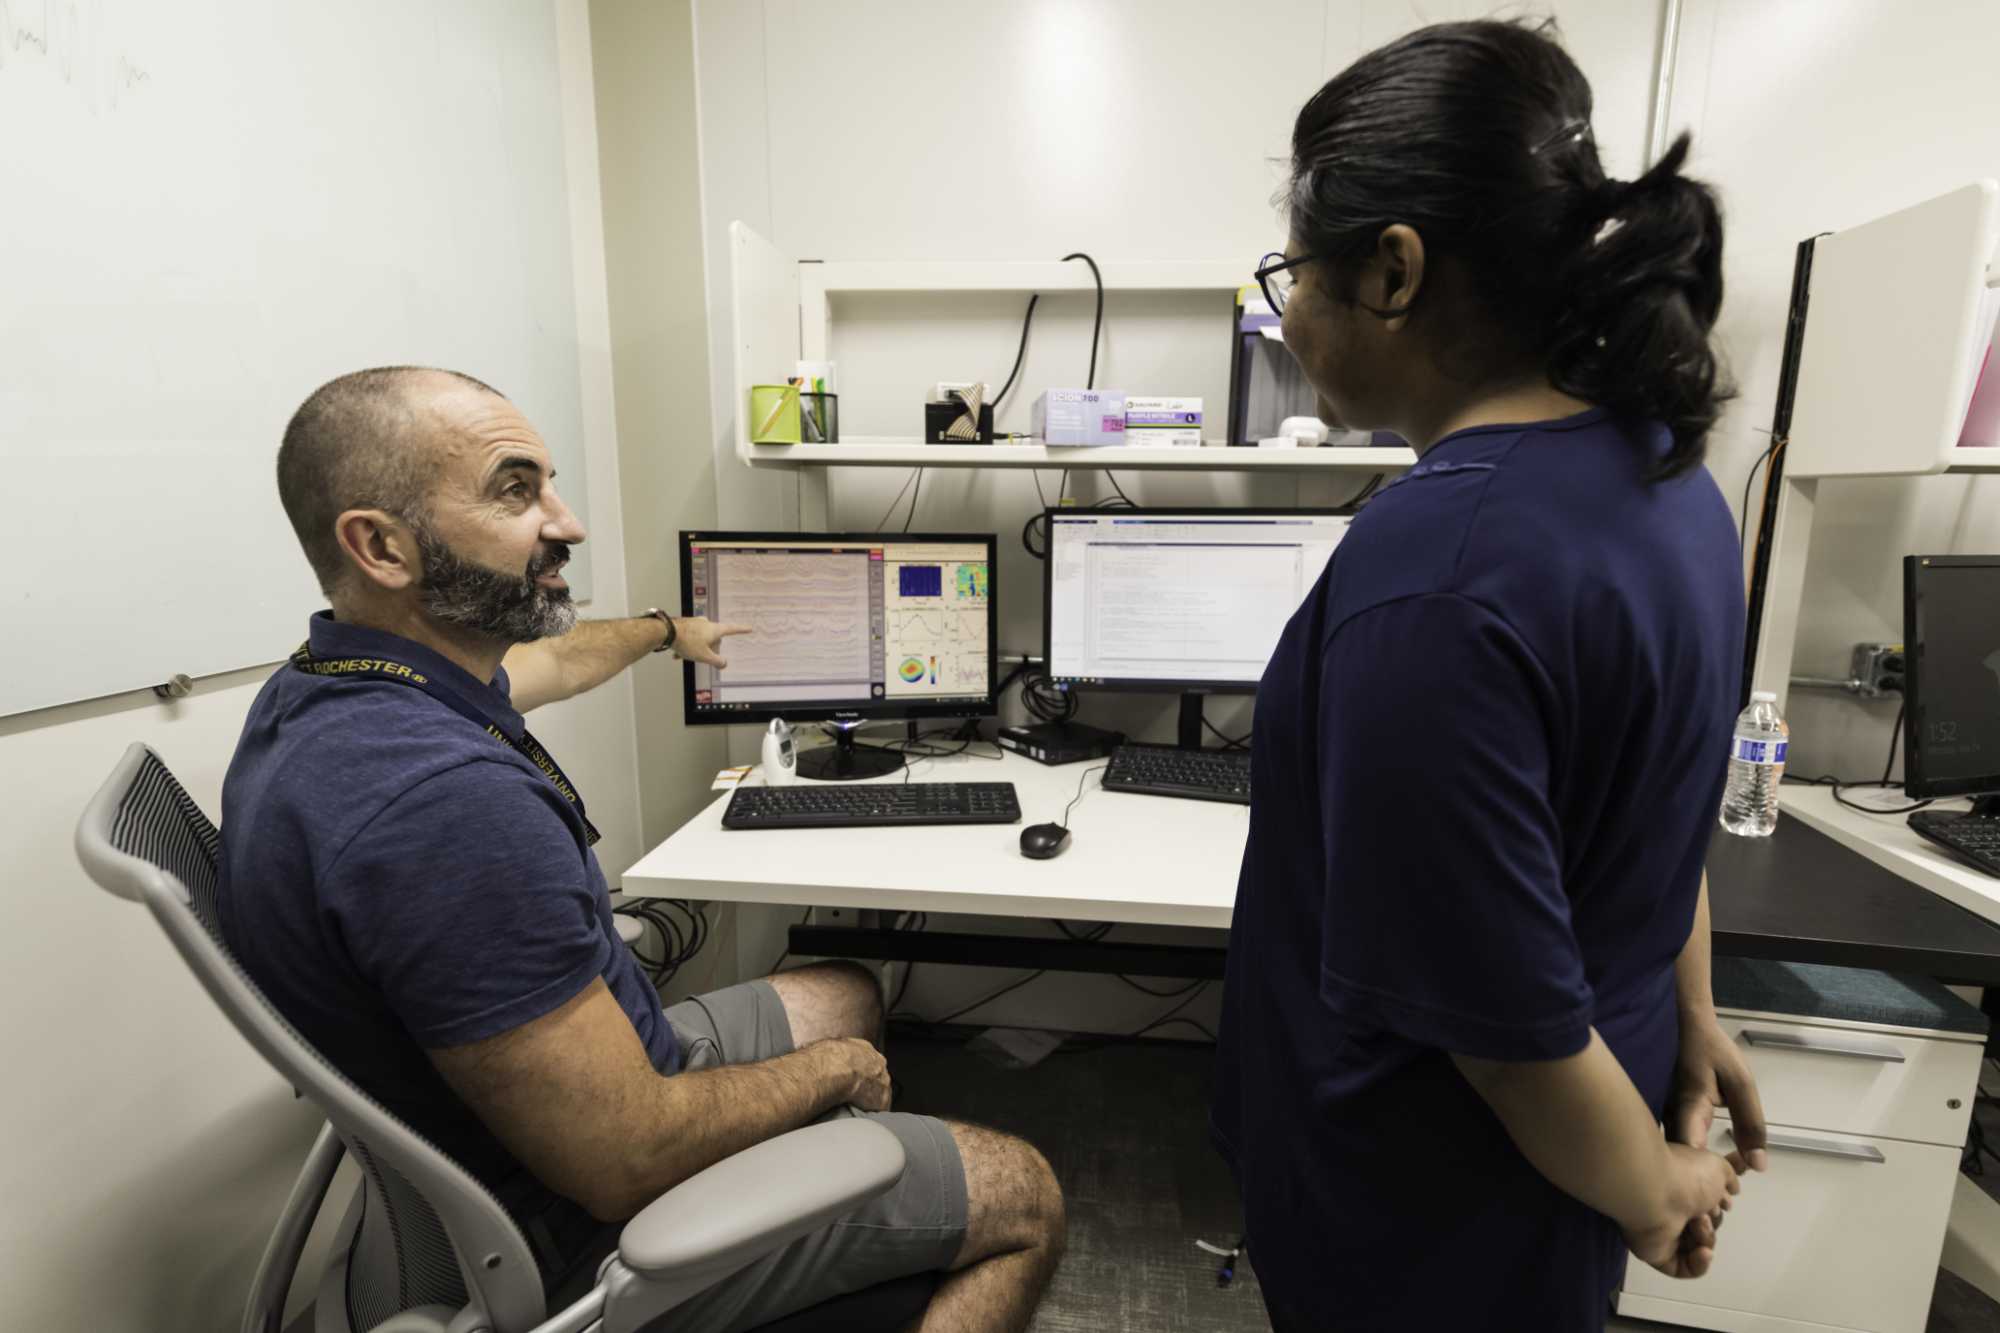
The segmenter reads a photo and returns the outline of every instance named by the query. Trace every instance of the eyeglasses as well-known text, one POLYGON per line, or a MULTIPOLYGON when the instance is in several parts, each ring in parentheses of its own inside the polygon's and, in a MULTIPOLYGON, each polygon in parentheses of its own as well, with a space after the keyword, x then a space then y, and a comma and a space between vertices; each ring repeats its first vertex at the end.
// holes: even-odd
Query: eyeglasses
POLYGON ((1254 272, 1263 293, 1274 314, 1280 314, 1296 283, 1293 269, 1320 257, 1309 254, 1288 260, 1281 252, 1272 252, 1265 255, 1261 264, 1254 272))

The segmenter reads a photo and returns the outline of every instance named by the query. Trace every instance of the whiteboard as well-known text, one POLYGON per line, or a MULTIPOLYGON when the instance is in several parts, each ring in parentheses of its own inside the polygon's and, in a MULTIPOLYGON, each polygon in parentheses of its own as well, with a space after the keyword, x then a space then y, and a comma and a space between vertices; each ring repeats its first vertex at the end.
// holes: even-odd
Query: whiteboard
MULTIPOLYGON (((275 454, 285 423, 300 401, 327 378, 365 366, 410 363, 462 369, 507 393, 549 442, 566 501, 587 519, 576 318, 554 0, 0 0, 0 458, 8 480, 6 546, 16 556, 0 586, 0 716, 282 659, 302 639, 308 615, 324 604, 275 493, 275 454)), ((579 546, 567 574, 580 600, 589 596, 589 545, 579 546)))

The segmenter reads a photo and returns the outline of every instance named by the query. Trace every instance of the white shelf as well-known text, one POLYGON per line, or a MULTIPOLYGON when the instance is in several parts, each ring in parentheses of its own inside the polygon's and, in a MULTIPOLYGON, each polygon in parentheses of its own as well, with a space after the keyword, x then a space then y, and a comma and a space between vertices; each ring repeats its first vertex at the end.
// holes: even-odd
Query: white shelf
MULTIPOLYGON (((810 261, 798 265, 802 299, 810 308, 830 293, 895 292, 1094 291, 1095 284, 1089 267, 1082 262, 1014 261, 940 262, 810 261)), ((1231 293, 1255 280, 1251 266, 1241 263, 1163 261, 1157 262, 1111 262, 1100 265, 1106 291, 1203 291, 1231 293)))
POLYGON ((1412 449, 1391 447, 1266 449, 1250 447, 1179 448, 1127 446, 1089 447, 1051 446, 1039 444, 937 445, 911 440, 813 445, 743 445, 742 454, 753 466, 792 468, 805 466, 952 467, 1211 471, 1301 471, 1338 470, 1402 472, 1417 461, 1412 449))
POLYGON ((2000 472, 2000 447, 1953 447, 1947 453, 1947 471, 1954 473, 1985 472, 2000 472))

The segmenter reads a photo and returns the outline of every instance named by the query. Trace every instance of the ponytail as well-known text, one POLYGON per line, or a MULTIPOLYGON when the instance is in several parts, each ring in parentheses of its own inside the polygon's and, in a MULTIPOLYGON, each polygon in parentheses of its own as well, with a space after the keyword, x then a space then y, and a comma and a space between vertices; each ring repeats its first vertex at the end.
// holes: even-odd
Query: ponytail
POLYGON ((1652 474, 1661 480, 1689 471, 1703 460, 1706 436, 1728 396, 1710 340, 1723 296, 1721 217, 1711 189, 1679 174, 1691 144, 1685 132, 1647 173, 1626 185, 1608 181, 1599 196, 1607 206, 1605 226, 1578 251, 1564 274, 1548 355, 1550 381, 1562 391, 1603 406, 1621 417, 1659 421, 1668 427, 1673 443, 1652 474))

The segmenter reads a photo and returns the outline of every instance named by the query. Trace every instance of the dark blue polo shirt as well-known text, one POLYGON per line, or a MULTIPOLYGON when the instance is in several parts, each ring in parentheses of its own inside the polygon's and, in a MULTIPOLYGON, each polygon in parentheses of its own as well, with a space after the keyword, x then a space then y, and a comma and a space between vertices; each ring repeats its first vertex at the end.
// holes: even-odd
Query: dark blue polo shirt
MULTIPOLYGON (((224 936, 255 982, 307 1040, 355 1083, 478 1177, 518 1216, 530 1216, 553 1201, 447 1086, 424 1052, 494 1037, 549 1013, 601 977, 626 1012, 657 1069, 671 1074, 679 1057, 658 996, 617 934, 605 881, 587 842, 582 817, 534 765, 455 709, 418 688, 369 676, 311 676, 287 665, 266 683, 249 713, 223 788, 220 914, 224 936)), ((428 648, 390 634, 341 623, 322 612, 310 621, 310 647, 315 658, 373 657, 408 665, 459 697, 516 741, 524 731, 502 670, 490 687, 428 648)))
POLYGON ((1661 427, 1623 427, 1594 410, 1552 423, 1470 429, 1445 438, 1359 515, 1319 584, 1288 626, 1261 683, 1254 727, 1254 805, 1231 935, 1212 1131, 1242 1187, 1249 1249, 1279 1328, 1600 1330, 1626 1254, 1616 1225, 1547 1184, 1446 1055, 1527 1061, 1573 1056, 1597 1028, 1657 1115, 1663 1108, 1678 1043, 1672 967, 1690 932, 1705 848, 1715 821, 1740 678, 1744 607, 1735 525, 1707 471, 1653 484, 1643 474, 1667 443, 1661 427))

